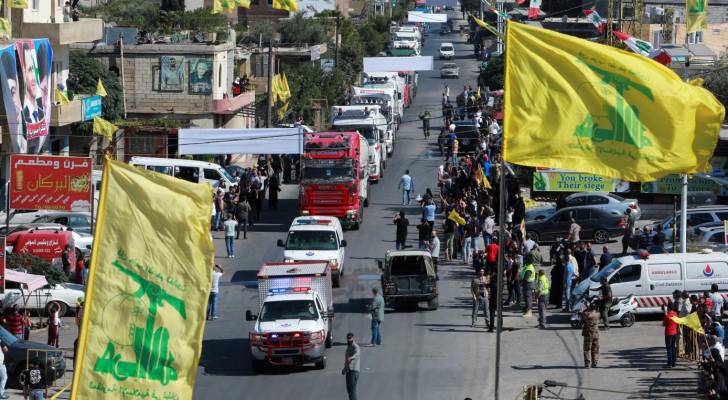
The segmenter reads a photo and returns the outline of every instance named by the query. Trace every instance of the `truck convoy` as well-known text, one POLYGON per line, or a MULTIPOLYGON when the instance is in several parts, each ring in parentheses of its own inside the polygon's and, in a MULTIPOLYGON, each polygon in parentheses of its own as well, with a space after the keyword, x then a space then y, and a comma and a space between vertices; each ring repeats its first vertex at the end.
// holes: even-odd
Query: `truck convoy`
POLYGON ((367 87, 369 88, 356 87, 352 87, 352 95, 350 101, 350 105, 379 106, 380 111, 386 119, 388 125, 385 136, 386 154, 391 157, 396 139, 396 135, 403 113, 402 101, 397 99, 396 92, 393 84, 388 84, 381 88, 367 87))
POLYGON ((385 138, 388 127, 387 119, 381 112, 379 106, 354 105, 356 106, 334 106, 331 113, 332 117, 332 129, 340 131, 357 131, 366 138, 369 146, 368 164, 369 168, 369 181, 376 183, 383 177, 383 172, 386 167, 386 157, 385 138))
POLYGON ((249 334, 252 364, 254 370, 260 372, 268 365, 301 365, 313 362, 318 370, 326 367, 326 349, 333 345, 333 294, 329 263, 317 262, 284 262, 282 263, 267 263, 262 266, 257 275, 259 303, 259 313, 254 315, 249 309, 245 314, 246 321, 254 321, 254 327, 249 334))
POLYGON ((343 226, 358 229, 363 219, 363 208, 368 206, 369 148, 367 140, 357 132, 320 132, 305 135, 303 156, 301 162, 302 170, 299 194, 299 206, 301 215, 323 215, 337 217, 343 226))

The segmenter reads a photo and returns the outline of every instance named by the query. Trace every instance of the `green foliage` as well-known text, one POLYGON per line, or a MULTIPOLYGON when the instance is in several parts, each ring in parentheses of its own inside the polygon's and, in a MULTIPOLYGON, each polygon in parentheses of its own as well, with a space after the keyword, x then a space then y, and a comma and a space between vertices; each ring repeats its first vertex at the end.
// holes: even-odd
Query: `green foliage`
POLYGON ((327 42, 327 37, 325 28, 318 19, 304 18, 302 13, 297 13, 294 17, 287 20, 280 25, 279 32, 281 35, 281 43, 288 44, 300 44, 304 43, 311 44, 317 44, 327 42))
POLYGON ((721 101, 724 106, 728 108, 728 67, 724 67, 714 70, 705 77, 704 87, 714 94, 719 101, 721 101))
POLYGON ((378 16, 361 25, 358 29, 358 33, 361 41, 364 45, 364 50, 365 56, 375 56, 379 53, 385 50, 385 47, 389 39, 389 18, 382 16, 378 16))
POLYGON ((336 70, 331 73, 323 73, 317 64, 303 63, 285 70, 292 96, 289 100, 289 112, 292 117, 302 116, 304 120, 309 122, 313 120, 313 115, 310 102, 311 99, 327 99, 329 105, 344 104, 350 82, 341 70, 336 70))
POLYGON ((348 19, 341 21, 340 27, 341 41, 339 52, 339 64, 337 69, 345 76, 347 81, 353 83, 362 69, 362 61, 364 54, 364 45, 357 29, 348 19))
POLYGON ((26 270, 29 274, 41 275, 45 276, 48 283, 52 285, 67 282, 69 278, 60 270, 52 267, 50 262, 44 259, 28 254, 14 254, 7 255, 6 261, 6 267, 9 269, 21 269, 26 270))
POLYGON ((504 88, 504 74, 505 60, 503 55, 491 57, 488 62, 487 68, 478 76, 478 84, 482 87, 488 87, 492 90, 498 90, 504 88))
POLYGON ((250 44, 258 44, 262 39, 262 43, 267 44, 272 40, 275 31, 271 22, 266 20, 267 21, 262 21, 252 24, 248 30, 241 34, 241 43, 250 44))
MULTIPOLYGON (((392 13, 392 20, 400 23, 406 21, 408 15, 408 11, 414 9, 414 0, 398 0, 395 8, 392 13)), ((388 31, 388 26, 386 30, 388 31)))
POLYGON ((78 80, 77 93, 86 94, 92 94, 96 93, 96 85, 100 77, 108 95, 103 98, 102 104, 103 108, 103 117, 109 121, 120 120, 123 116, 123 102, 121 84, 116 74, 112 72, 100 61, 88 56, 82 51, 71 51, 70 56, 69 73, 73 74, 78 80))
POLYGON ((147 0, 112 0, 86 11, 88 15, 103 19, 107 22, 115 22, 120 26, 133 26, 148 32, 158 32, 169 34, 181 29, 208 32, 216 32, 227 26, 227 18, 222 14, 212 14, 210 8, 203 8, 192 11, 184 11, 184 0, 162 0, 161 7, 158 2, 147 0))

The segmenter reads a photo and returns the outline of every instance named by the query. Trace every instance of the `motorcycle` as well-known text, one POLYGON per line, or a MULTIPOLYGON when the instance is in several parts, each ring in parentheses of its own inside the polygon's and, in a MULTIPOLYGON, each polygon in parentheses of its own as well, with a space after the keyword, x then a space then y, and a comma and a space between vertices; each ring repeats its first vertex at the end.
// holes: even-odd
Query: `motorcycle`
MULTIPOLYGON (((637 307, 637 303, 634 295, 631 294, 622 298, 614 298, 607 313, 608 323, 619 322, 622 327, 631 327, 635 321, 635 314, 637 307)), ((583 296, 574 303, 572 310, 575 310, 571 317, 571 327, 577 329, 582 327, 583 323, 581 315, 582 311, 586 309, 591 303, 600 301, 597 295, 587 299, 583 296)))

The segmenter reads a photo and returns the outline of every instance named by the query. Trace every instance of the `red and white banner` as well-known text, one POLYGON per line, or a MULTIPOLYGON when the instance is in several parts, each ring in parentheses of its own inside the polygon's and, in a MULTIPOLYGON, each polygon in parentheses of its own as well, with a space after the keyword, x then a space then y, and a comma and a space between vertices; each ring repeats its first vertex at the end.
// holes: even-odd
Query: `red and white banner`
POLYGON ((93 185, 91 181, 92 161, 90 157, 71 157, 24 155, 12 155, 10 169, 11 176, 10 208, 30 210, 45 209, 71 211, 90 211, 93 185))

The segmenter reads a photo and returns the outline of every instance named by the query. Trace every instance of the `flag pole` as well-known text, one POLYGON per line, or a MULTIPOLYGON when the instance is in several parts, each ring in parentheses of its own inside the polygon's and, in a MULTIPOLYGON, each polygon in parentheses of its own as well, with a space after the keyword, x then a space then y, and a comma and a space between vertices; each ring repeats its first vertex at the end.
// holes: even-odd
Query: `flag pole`
MULTIPOLYGON (((683 254, 687 253, 687 213, 688 181, 688 174, 682 174, 681 201, 681 208, 680 231, 680 249, 683 254)), ((686 57, 683 79, 687 81, 689 77, 690 56, 686 57)), ((688 39, 690 35, 686 32, 685 41, 685 49, 689 52, 688 39)), ((687 32, 687 23, 686 25, 686 30, 687 32)))
POLYGON ((505 229, 506 177, 506 168, 504 159, 501 157, 500 168, 499 193, 499 217, 498 221, 499 225, 498 244, 499 248, 497 262, 497 288, 496 292, 497 312, 496 346, 495 363, 495 372, 494 399, 499 400, 500 390, 500 373, 501 351, 501 336, 503 325, 503 321, 502 317, 503 307, 502 301, 503 295, 503 280, 504 262, 505 240, 505 229))

